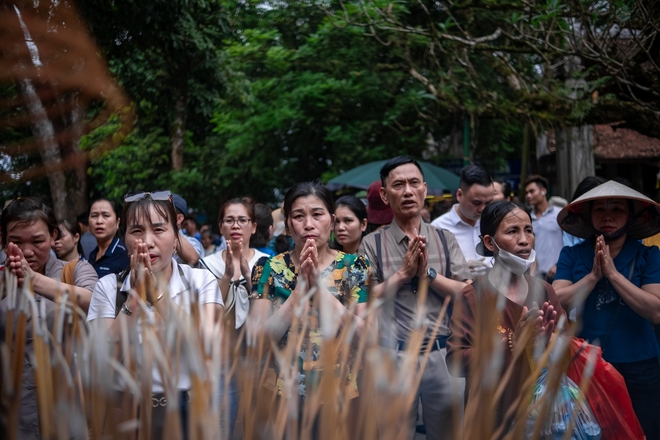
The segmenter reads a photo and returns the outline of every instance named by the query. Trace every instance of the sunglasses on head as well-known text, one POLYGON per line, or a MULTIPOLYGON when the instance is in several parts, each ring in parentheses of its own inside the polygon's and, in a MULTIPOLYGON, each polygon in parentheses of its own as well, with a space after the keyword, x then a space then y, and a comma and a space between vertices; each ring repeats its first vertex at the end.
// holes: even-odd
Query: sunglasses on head
POLYGON ((168 201, 172 202, 172 193, 167 190, 158 190, 160 191, 145 192, 129 193, 124 196, 124 203, 131 203, 145 198, 149 198, 156 201, 168 201))

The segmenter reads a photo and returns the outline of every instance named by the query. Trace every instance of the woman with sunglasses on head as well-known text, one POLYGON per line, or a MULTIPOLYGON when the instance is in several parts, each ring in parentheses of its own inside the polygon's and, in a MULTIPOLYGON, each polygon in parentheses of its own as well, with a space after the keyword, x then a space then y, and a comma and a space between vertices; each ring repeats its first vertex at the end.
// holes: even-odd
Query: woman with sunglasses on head
POLYGON ((97 240, 97 247, 89 254, 89 261, 93 266, 100 279, 106 275, 119 273, 128 267, 130 263, 126 246, 119 236, 119 228, 120 222, 119 209, 116 203, 103 198, 93 201, 90 209, 89 218, 89 229, 92 234, 97 240))
MULTIPOLYGON (((4 270, 9 271, 18 278, 18 286, 22 287, 26 280, 30 280, 38 310, 43 306, 45 310, 48 324, 52 324, 51 317, 55 311, 57 298, 64 292, 68 291, 70 301, 76 303, 85 313, 88 309, 94 288, 99 278, 90 263, 76 260, 69 263, 58 259, 51 254, 51 249, 60 232, 52 209, 36 199, 28 197, 17 199, 8 204, 0 216, 0 228, 3 232, 2 243, 7 254, 7 259, 4 270)), ((22 380, 19 419, 19 438, 39 438, 40 433, 35 374, 34 368, 33 327, 28 320, 22 380)), ((4 329, 6 313, 10 306, 7 297, 0 302, 0 327, 4 329)), ((33 309, 28 308, 26 312, 30 318, 33 309)), ((69 429, 75 431, 76 427, 72 424, 69 429)))
POLYGON ((83 258, 83 250, 80 242, 81 232, 77 222, 71 222, 67 220, 63 220, 58 225, 60 234, 58 239, 54 242, 53 250, 61 261, 77 261, 83 258))
MULTIPOLYGON (((252 279, 252 290, 250 311, 251 323, 255 325, 256 330, 264 334, 279 345, 280 349, 286 346, 298 303, 311 287, 320 288, 311 299, 309 326, 305 330, 300 359, 311 359, 314 365, 319 358, 321 334, 318 322, 321 305, 330 307, 328 315, 340 315, 355 302, 355 314, 359 315, 365 310, 368 293, 368 279, 369 263, 365 255, 348 254, 331 249, 328 244, 333 226, 334 207, 330 191, 320 183, 307 182, 297 184, 286 193, 283 208, 286 227, 295 243, 295 249, 267 259, 263 258, 254 267, 252 279)), ((308 386, 315 386, 314 379, 318 374, 306 378, 302 370, 298 378, 301 393, 308 386)), ((353 382, 355 375, 349 375, 349 381, 354 394, 343 397, 349 399, 357 395, 357 388, 353 382)))
MULTIPOLYGON (((87 319, 89 323, 94 323, 117 339, 121 336, 122 320, 131 333, 140 337, 142 321, 155 315, 156 311, 153 305, 164 294, 161 290, 155 298, 148 298, 146 317, 137 297, 129 294, 118 311, 117 292, 127 292, 144 276, 166 285, 174 309, 191 315, 191 304, 199 304, 203 335, 210 336, 217 317, 221 313, 223 304, 216 280, 208 271, 177 263, 173 258, 179 237, 177 226, 177 217, 169 190, 126 195, 125 200, 124 216, 126 227, 125 236, 130 255, 130 266, 128 271, 120 275, 111 274, 100 279, 94 292, 87 319), (196 295, 196 301, 191 300, 191 295, 196 295)), ((187 372, 188 366, 183 364, 176 366, 179 370, 177 387, 180 392, 182 425, 186 434, 187 392, 191 385, 187 372)), ((165 412, 154 412, 152 424, 152 438, 161 438, 165 412)), ((152 394, 160 402, 165 385, 157 371, 152 377, 152 394)))

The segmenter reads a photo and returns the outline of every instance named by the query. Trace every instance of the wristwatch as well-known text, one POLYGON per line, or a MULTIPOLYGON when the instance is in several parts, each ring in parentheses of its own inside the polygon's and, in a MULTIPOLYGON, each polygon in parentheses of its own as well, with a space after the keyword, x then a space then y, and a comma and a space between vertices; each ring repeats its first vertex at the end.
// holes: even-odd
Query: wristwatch
POLYGON ((430 267, 427 270, 427 280, 430 282, 434 280, 436 278, 437 274, 436 270, 430 267))
POLYGON ((127 303, 123 303, 120 310, 124 313, 129 316, 132 315, 132 311, 130 310, 126 304, 127 303))

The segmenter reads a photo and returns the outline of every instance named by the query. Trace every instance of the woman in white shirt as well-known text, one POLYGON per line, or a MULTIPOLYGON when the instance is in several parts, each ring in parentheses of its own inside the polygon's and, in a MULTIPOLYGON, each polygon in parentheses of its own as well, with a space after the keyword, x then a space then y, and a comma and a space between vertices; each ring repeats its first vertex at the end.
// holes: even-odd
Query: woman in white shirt
MULTIPOLYGON (((227 248, 210 256, 201 259, 202 266, 206 268, 217 278, 226 308, 225 319, 225 330, 228 330, 227 336, 231 338, 230 346, 234 348, 238 329, 245 323, 248 314, 249 306, 248 293, 252 290, 251 279, 252 269, 259 259, 268 256, 259 250, 249 247, 250 238, 255 232, 257 228, 254 205, 245 199, 235 198, 225 203, 220 209, 218 219, 220 230, 227 243, 227 248)), ((232 438, 236 418, 238 411, 238 393, 235 379, 231 379, 227 390, 223 387, 221 394, 227 401, 227 411, 222 411, 221 426, 225 438, 232 438)))
MULTIPOLYGON (((125 239, 130 257, 129 271, 118 275, 110 274, 100 279, 93 293, 87 319, 90 323, 94 322, 115 338, 119 338, 123 320, 128 329, 140 338, 143 310, 136 295, 125 295, 137 282, 140 276, 151 277, 166 286, 171 302, 186 313, 191 314, 191 295, 196 294, 196 302, 199 306, 201 319, 206 335, 210 335, 217 316, 221 313, 223 304, 216 280, 208 271, 178 264, 173 259, 179 236, 176 224, 176 216, 170 191, 130 194, 125 197, 124 218, 126 222, 126 232, 125 239), (126 300, 122 302, 117 300, 118 292, 126 300)), ((153 403, 152 438, 160 438, 167 402, 163 397, 164 385, 158 369, 154 366, 152 380, 153 403)), ((187 393, 191 385, 185 352, 181 352, 181 365, 170 366, 172 371, 178 371, 176 387, 180 392, 180 399, 183 433, 187 435, 187 393)), ((154 305, 166 292, 161 292, 154 298, 147 298, 148 302, 154 305)), ((147 303, 146 313, 154 317, 157 311, 147 303)))

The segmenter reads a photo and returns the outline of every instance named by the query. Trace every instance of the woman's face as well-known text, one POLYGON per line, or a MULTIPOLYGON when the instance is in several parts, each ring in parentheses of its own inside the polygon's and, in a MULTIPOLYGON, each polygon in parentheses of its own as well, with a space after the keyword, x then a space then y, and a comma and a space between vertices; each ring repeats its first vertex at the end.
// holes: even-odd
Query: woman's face
POLYGON ((225 208, 222 221, 219 226, 222 234, 227 241, 231 241, 233 246, 237 246, 240 240, 242 239, 244 245, 248 245, 250 237, 256 230, 257 225, 250 217, 247 208, 241 204, 231 204, 225 208))
POLYGON ((77 249, 77 245, 80 237, 77 233, 74 237, 65 227, 60 227, 60 238, 54 242, 53 250, 57 255, 61 259, 71 254, 73 251, 77 249))
POLYGON ((335 209, 335 217, 334 232, 336 241, 343 247, 352 247, 353 244, 360 243, 362 237, 362 233, 366 230, 367 224, 366 219, 361 223, 357 217, 351 209, 345 206, 340 206, 335 209))
POLYGON ((321 247, 326 245, 330 236, 333 225, 333 220, 332 216, 321 199, 311 194, 310 196, 300 197, 293 202, 289 219, 288 224, 292 237, 296 245, 302 249, 307 239, 313 239, 317 247, 321 247))
POLYGON ((598 232, 605 234, 610 234, 617 231, 626 225, 630 216, 628 204, 626 199, 618 198, 599 200, 594 201, 591 212, 593 226, 598 232))
POLYGON ((90 231, 98 241, 107 241, 113 239, 118 230, 120 220, 116 215, 110 203, 104 200, 101 200, 94 203, 90 209, 89 222, 89 229, 90 231))
MULTIPOLYGON (((523 259, 528 259, 534 246, 535 240, 531 221, 529 215, 521 209, 517 208, 508 213, 502 220, 499 225, 494 238, 495 242, 500 249, 507 251, 523 259)), ((488 238, 485 242, 487 248, 497 255, 497 250, 492 241, 494 237, 486 236, 488 238)))
POLYGON ((211 236, 207 234, 203 234, 201 238, 201 241, 204 248, 206 249, 212 246, 212 238, 211 236))
POLYGON ((494 182, 493 184, 494 190, 494 194, 493 201, 497 201, 504 200, 505 196, 503 192, 503 185, 498 182, 494 182))
POLYGON ((7 226, 7 243, 14 243, 22 251, 25 258, 33 271, 43 274, 45 266, 50 256, 50 251, 55 241, 55 231, 51 234, 46 223, 42 220, 38 220, 31 223, 17 222, 10 222, 7 226))
POLYGON ((177 242, 177 236, 170 221, 166 218, 159 215, 152 205, 149 208, 149 217, 139 216, 127 220, 126 242, 129 254, 136 253, 136 240, 141 239, 147 246, 152 268, 154 272, 158 272, 170 265, 177 242))

